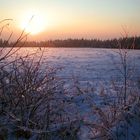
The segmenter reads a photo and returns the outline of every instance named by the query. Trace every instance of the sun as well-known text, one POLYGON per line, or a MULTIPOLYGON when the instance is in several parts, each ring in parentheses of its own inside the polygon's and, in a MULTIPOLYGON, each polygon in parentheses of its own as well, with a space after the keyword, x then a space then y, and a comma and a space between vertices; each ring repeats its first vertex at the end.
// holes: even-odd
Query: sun
POLYGON ((24 29, 26 33, 29 33, 33 35, 37 34, 45 30, 46 26, 43 16, 38 12, 34 11, 30 11, 30 12, 28 11, 22 18, 21 22, 20 27, 22 30, 24 29))

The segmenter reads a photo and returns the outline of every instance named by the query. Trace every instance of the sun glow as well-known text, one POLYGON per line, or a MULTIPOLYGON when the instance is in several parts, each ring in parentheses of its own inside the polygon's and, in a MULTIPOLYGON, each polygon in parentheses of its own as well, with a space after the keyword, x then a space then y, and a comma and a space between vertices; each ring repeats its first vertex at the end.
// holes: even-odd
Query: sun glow
POLYGON ((46 26, 45 20, 44 19, 42 15, 38 12, 34 11, 29 11, 31 12, 27 12, 22 18, 21 21, 20 28, 25 30, 26 33, 29 33, 33 35, 37 34, 45 30, 46 26))

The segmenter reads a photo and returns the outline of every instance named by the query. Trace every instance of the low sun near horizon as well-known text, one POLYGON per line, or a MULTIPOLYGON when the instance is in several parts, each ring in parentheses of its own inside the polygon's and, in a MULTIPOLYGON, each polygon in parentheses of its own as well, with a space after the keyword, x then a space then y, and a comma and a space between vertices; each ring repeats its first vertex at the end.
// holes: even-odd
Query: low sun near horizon
POLYGON ((37 11, 33 10, 35 11, 31 10, 33 11, 26 11, 22 17, 21 18, 19 22, 20 22, 20 28, 21 30, 25 30, 25 32, 30 34, 32 35, 36 35, 44 31, 45 29, 46 31, 46 21, 44 19, 43 15, 37 11))

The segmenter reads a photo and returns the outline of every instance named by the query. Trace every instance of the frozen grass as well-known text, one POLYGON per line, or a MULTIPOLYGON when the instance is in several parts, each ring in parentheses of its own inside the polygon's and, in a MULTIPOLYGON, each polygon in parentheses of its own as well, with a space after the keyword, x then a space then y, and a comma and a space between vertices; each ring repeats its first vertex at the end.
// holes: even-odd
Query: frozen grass
MULTIPOLYGON (((6 50, 5 47, 5 43, 0 49, 0 127, 0 139, 56 139, 60 137, 66 137, 67 133, 70 136, 74 138, 75 136, 74 134, 77 129, 73 129, 71 132, 67 130, 73 128, 70 118, 68 123, 66 120, 68 121, 68 118, 64 110, 64 93, 61 80, 57 79, 56 73, 57 69, 50 67, 46 66, 42 72, 41 66, 42 62, 43 51, 39 51, 41 52, 39 57, 37 56, 40 48, 34 53, 27 54, 21 57, 17 55, 17 54, 21 47, 16 47, 22 41, 26 40, 27 34, 25 34, 23 29, 20 36, 17 40, 12 47, 6 50), (65 130, 67 132, 62 132, 65 130)), ((6 24, 3 24, 0 36, 1 35, 6 24)), ((8 41, 9 41, 12 35, 10 34, 8 41)), ((5 22, 8 20, 4 20, 1 22, 5 22)))

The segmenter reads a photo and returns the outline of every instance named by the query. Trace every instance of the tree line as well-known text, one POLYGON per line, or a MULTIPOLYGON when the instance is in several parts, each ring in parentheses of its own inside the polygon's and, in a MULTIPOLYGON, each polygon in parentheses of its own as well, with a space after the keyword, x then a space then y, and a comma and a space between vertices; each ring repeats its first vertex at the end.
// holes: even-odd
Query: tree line
MULTIPOLYGON (((75 39, 57 40, 39 41, 41 42, 33 41, 20 42, 19 41, 18 46, 27 47, 71 47, 76 48, 74 47, 85 48, 119 48, 119 46, 124 46, 125 48, 132 49, 140 49, 140 36, 138 37, 127 37, 123 38, 106 40, 94 39, 75 39)), ((9 43, 8 41, 0 39, 0 47, 7 46, 9 47, 13 45, 14 43, 15 42, 11 42, 9 43)))

